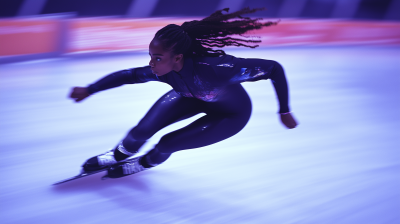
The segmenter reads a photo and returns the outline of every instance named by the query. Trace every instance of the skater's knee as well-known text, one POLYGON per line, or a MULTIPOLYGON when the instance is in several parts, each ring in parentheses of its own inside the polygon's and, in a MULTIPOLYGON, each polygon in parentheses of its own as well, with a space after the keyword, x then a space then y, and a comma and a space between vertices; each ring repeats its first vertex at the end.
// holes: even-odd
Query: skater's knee
POLYGON ((178 147, 180 147, 180 142, 172 141, 171 140, 173 139, 169 139, 168 136, 163 136, 160 140, 158 144, 156 145, 157 151, 161 153, 170 154, 176 151, 182 150, 178 147))

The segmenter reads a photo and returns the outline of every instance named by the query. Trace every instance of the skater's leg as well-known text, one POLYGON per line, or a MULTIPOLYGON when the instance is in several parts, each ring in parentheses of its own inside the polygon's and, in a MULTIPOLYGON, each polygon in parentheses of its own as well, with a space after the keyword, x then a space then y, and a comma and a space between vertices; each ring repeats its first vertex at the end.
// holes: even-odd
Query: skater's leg
POLYGON ((217 103, 208 103, 207 115, 202 117, 185 127, 176 131, 170 133, 162 137, 158 144, 142 159, 144 164, 153 166, 161 163, 168 159, 171 154, 177 151, 188 149, 197 148, 213 144, 228 138, 234 135, 244 128, 250 118, 251 112, 251 102, 247 94, 242 87, 239 85, 231 88, 232 95, 227 99, 223 99, 217 103))
POLYGON ((244 128, 248 120, 248 116, 222 115, 207 115, 200 118, 186 127, 163 136, 159 143, 145 156, 146 161, 148 165, 152 166, 160 164, 169 158, 171 154, 177 151, 202 147, 213 144, 228 138, 236 134, 244 128))
POLYGON ((247 94, 239 84, 226 89, 226 93, 230 95, 225 99, 221 98, 220 101, 211 103, 204 103, 202 108, 207 115, 200 118, 187 126, 183 128, 163 136, 157 145, 145 155, 126 162, 120 163, 110 167, 108 171, 107 177, 113 178, 117 178, 136 173, 160 164, 169 158, 172 153, 181 150, 196 148, 206 146, 226 139, 238 133, 247 123, 251 114, 251 103, 247 94))
POLYGON ((136 173, 160 164, 169 158, 172 153, 180 150, 196 148, 206 146, 221 141, 234 135, 240 131, 246 124, 249 118, 249 113, 246 117, 245 113, 240 115, 224 114, 219 115, 208 115, 204 116, 187 126, 179 130, 170 133, 164 136, 156 146, 144 156, 138 157, 130 161, 114 165, 108 171, 106 178, 117 178, 136 173))
POLYGON ((167 126, 176 122, 193 116, 201 112, 199 107, 198 100, 191 98, 186 98, 179 95, 175 91, 171 90, 159 99, 151 108, 147 113, 141 120, 127 135, 123 140, 122 143, 126 150, 135 154, 139 149, 146 141, 157 132, 167 126))
POLYGON ((186 98, 178 95, 175 91, 171 90, 160 98, 147 113, 137 126, 132 129, 127 135, 122 142, 117 145, 114 149, 104 154, 90 158, 83 166, 86 171, 89 171, 101 169, 105 166, 111 165, 119 161, 127 158, 135 154, 146 141, 149 138, 158 131, 167 126, 178 121, 195 115, 201 112, 199 108, 198 100, 191 98, 186 98))

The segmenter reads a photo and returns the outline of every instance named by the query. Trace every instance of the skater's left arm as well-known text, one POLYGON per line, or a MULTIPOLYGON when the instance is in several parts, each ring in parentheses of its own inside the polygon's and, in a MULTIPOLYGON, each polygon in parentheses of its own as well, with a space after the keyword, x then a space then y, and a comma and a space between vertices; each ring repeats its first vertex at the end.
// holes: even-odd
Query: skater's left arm
POLYGON ((287 81, 282 67, 279 63, 276 63, 272 71, 270 78, 273 84, 279 103, 279 107, 280 107, 279 111, 280 117, 281 122, 288 128, 291 129, 296 127, 297 123, 292 114, 290 111, 288 104, 289 100, 289 94, 287 81))

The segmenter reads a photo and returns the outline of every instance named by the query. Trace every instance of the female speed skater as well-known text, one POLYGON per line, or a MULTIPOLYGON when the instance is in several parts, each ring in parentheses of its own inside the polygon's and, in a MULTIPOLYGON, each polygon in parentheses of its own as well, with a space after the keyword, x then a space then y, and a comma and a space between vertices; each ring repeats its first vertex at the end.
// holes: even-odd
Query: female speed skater
POLYGON ((162 28, 156 33, 149 46, 150 61, 148 66, 123 70, 115 72, 86 87, 73 87, 70 97, 78 102, 100 91, 128 84, 142 83, 150 81, 157 81, 169 84, 173 88, 161 97, 150 109, 138 124, 130 130, 124 139, 113 149, 105 153, 88 159, 83 166, 84 172, 91 172, 107 168, 108 172, 106 178, 118 178, 143 171, 161 164, 177 151, 197 148, 213 144, 226 139, 236 134, 243 129, 249 120, 252 108, 250 99, 240 82, 271 79, 278 98, 280 118, 285 127, 292 129, 296 127, 297 123, 290 112, 288 102, 288 87, 283 68, 279 63, 271 60, 238 58, 227 54, 222 50, 214 50, 213 47, 240 46, 254 48, 259 46, 247 44, 262 42, 258 40, 250 40, 241 35, 248 31, 277 24, 273 22, 262 23, 259 19, 252 19, 240 15, 252 13, 263 9, 253 9, 245 8, 237 12, 229 13, 227 8, 217 11, 204 19, 186 22, 181 25, 170 24, 162 28), (207 114, 185 127, 167 134, 163 136, 153 149, 144 155, 128 159, 136 154, 144 143, 157 132, 167 126, 176 122, 193 116, 200 113, 207 114), (236 38, 231 35, 240 35, 236 38))

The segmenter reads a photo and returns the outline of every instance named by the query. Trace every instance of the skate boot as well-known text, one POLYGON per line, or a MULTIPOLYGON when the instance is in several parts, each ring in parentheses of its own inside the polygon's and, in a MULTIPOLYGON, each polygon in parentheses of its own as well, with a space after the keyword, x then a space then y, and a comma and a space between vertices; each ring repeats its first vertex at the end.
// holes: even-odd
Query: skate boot
POLYGON ((118 178, 126 176, 150 169, 151 168, 145 168, 139 163, 140 159, 144 156, 140 156, 129 160, 124 162, 121 162, 117 164, 111 166, 108 170, 108 174, 101 179, 105 180, 103 179, 114 178, 118 178))
POLYGON ((91 172, 108 168, 112 165, 116 164, 120 161, 123 161, 128 158, 134 155, 135 153, 128 152, 121 143, 116 147, 117 148, 107 151, 106 153, 95 156, 89 159, 82 165, 84 173, 85 172, 91 172), (118 153, 123 156, 123 159, 116 160, 115 156, 115 152, 116 150, 120 151, 118 153))

